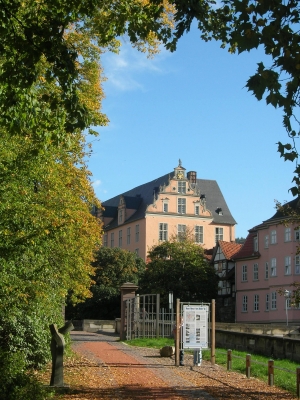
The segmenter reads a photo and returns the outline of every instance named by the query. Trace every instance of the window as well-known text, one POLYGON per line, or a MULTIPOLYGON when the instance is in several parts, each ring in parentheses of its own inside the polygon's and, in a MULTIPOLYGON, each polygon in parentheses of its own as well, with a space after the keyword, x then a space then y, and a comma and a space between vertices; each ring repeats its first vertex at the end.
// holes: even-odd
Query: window
POLYGON ((114 246, 114 233, 111 233, 111 248, 115 247, 114 246))
POLYGON ((276 258, 272 258, 271 261, 271 277, 273 277, 277 275, 276 264, 276 258))
POLYGON ((276 292, 272 292, 271 295, 271 309, 274 310, 276 309, 277 305, 277 294, 276 292))
POLYGON ((186 199, 184 198, 178 198, 178 213, 183 214, 187 213, 186 212, 186 199))
POLYGON ((159 223, 159 239, 160 241, 164 241, 168 240, 168 224, 164 223, 159 223))
POLYGON ((122 230, 119 230, 119 246, 121 249, 122 245, 122 230))
POLYGON ((247 308, 248 303, 248 299, 246 295, 244 295, 243 298, 242 308, 242 312, 247 312, 248 310, 248 306, 247 308))
POLYGON ((267 311, 269 311, 269 294, 266 294, 266 298, 265 309, 267 311))
POLYGON ((269 277, 269 266, 267 261, 265 264, 265 279, 268 279, 269 277))
POLYGON ((271 244, 276 244, 277 242, 277 235, 276 230, 272 230, 271 233, 271 244))
POLYGON ((118 213, 118 222, 119 224, 123 223, 123 209, 120 209, 118 213))
POLYGON ((255 252, 259 251, 258 250, 258 237, 257 236, 253 238, 254 253, 255 252))
POLYGON ((129 226, 127 229, 127 244, 129 245, 131 241, 131 229, 129 226))
POLYGON ((180 181, 178 181, 178 193, 180 193, 185 194, 186 192, 186 182, 180 181))
POLYGON ((300 230, 298 229, 299 230, 295 230, 295 240, 298 241, 300 240, 300 230))
POLYGON ((185 239, 186 235, 186 225, 178 224, 178 240, 181 241, 185 239))
POLYGON ((286 227, 285 230, 285 242, 291 241, 291 229, 290 227, 286 227))
POLYGON ((195 242, 198 243, 204 243, 203 236, 203 226, 195 226, 195 242))
POLYGON ((257 311, 255 312, 259 311, 259 295, 254 295, 254 311, 257 311))
POLYGON ((137 249, 139 248, 135 249, 135 253, 138 258, 139 254, 139 249, 137 249))
POLYGON ((215 241, 217 244, 218 240, 223 240, 223 228, 218 227, 216 228, 215 229, 215 241))
POLYGON ((135 228, 135 242, 139 242, 139 225, 136 225, 135 228))
POLYGON ((258 264, 254 264, 253 269, 253 280, 258 280, 258 264))
POLYGON ((265 241, 264 239, 265 246, 263 247, 268 248, 269 246, 269 237, 267 234, 265 237, 265 241))
POLYGON ((200 206, 199 205, 195 205, 195 215, 200 215, 200 206))
POLYGON ((104 234, 103 241, 103 246, 106 247, 107 247, 107 241, 108 237, 107 239, 107 234, 104 234))
POLYGON ((300 274, 300 256, 298 255, 296 256, 295 257, 295 274, 300 274))
POLYGON ((243 265, 242 268, 242 281, 247 281, 247 265, 243 265))
POLYGON ((163 204, 163 212, 168 212, 168 204, 169 203, 165 202, 163 204))
POLYGON ((291 257, 289 256, 285 256, 285 275, 291 275, 291 257))

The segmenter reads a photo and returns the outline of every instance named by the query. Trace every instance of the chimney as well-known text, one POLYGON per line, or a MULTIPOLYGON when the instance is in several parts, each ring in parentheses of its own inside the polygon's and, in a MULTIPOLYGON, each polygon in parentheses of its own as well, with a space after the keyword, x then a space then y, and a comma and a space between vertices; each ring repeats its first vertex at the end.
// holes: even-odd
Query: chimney
POLYGON ((196 171, 191 171, 187 173, 187 177, 191 184, 196 184, 197 176, 197 175, 196 171))

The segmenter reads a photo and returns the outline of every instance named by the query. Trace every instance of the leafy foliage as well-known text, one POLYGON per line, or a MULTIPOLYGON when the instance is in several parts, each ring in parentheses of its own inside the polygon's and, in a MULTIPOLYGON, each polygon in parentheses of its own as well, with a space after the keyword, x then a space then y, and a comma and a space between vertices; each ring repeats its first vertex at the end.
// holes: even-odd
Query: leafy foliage
POLYGON ((199 302, 199 301, 208 302, 217 295, 217 277, 214 271, 205 258, 203 248, 187 239, 178 242, 176 241, 171 242, 167 241, 153 247, 149 252, 148 256, 150 261, 140 282, 140 286, 143 293, 160 293, 162 304, 167 305, 169 291, 173 292, 174 299, 178 298, 182 301, 199 302))
POLYGON ((88 299, 83 303, 79 304, 75 307, 67 306, 67 316, 75 319, 114 319, 120 316, 120 286, 126 282, 137 284, 141 275, 145 269, 145 265, 144 261, 133 253, 124 249, 116 248, 101 247, 97 252, 95 262, 93 263, 95 275, 93 277, 94 283, 91 287, 92 297, 88 299))

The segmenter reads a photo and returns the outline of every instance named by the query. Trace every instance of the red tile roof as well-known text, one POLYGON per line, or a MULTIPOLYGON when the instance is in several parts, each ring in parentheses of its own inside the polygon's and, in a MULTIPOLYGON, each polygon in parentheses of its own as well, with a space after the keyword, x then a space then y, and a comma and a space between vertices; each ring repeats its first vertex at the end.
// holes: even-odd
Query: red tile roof
POLYGON ((242 246, 242 247, 238 253, 233 256, 234 260, 236 260, 246 258, 256 258, 260 256, 259 252, 255 252, 254 249, 254 237, 258 236, 256 231, 253 232, 250 232, 247 237, 245 242, 242 246))
POLYGON ((242 245, 234 242, 228 242, 219 240, 219 244, 226 259, 228 260, 232 259, 235 254, 241 249, 242 245))

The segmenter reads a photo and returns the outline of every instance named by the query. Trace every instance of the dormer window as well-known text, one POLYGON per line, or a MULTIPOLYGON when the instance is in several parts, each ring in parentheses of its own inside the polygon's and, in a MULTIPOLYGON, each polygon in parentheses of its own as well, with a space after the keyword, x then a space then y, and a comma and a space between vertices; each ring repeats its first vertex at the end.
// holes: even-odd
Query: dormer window
POLYGON ((123 217, 124 217, 123 213, 123 209, 119 209, 118 214, 118 223, 121 224, 123 223, 123 217))
POLYGON ((200 205, 195 205, 195 215, 200 215, 200 205))
POLYGON ((216 210, 217 214, 219 215, 223 215, 222 207, 221 209, 219 206, 216 210))
POLYGON ((258 236, 254 237, 253 242, 254 248, 254 252, 257 252, 258 250, 258 237, 256 237, 258 236))

